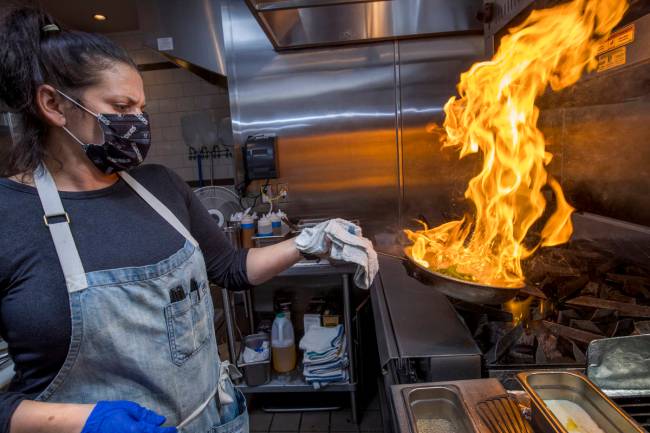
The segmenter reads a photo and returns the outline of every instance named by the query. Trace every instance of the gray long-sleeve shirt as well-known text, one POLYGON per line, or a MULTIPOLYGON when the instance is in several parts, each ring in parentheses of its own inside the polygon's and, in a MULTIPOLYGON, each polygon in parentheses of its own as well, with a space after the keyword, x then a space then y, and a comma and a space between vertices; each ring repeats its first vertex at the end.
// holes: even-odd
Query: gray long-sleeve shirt
MULTIPOLYGON (((67 289, 49 231, 43 222, 43 211, 35 188, 0 178, 0 335, 8 342, 10 355, 15 364, 16 373, 8 392, 0 393, 0 432, 8 433, 10 418, 18 404, 24 399, 34 398, 52 381, 64 362, 70 342, 71 328, 67 289)), ((86 272, 100 270, 153 264, 171 255, 183 246, 185 240, 123 181, 119 180, 116 184, 100 190, 84 192, 60 192, 62 202, 72 221, 71 229, 86 272)), ((250 288, 246 272, 247 250, 234 250, 215 221, 185 183, 176 174, 162 166, 146 165, 129 172, 173 212, 198 241, 205 258, 208 276, 211 281, 238 290, 250 288)))

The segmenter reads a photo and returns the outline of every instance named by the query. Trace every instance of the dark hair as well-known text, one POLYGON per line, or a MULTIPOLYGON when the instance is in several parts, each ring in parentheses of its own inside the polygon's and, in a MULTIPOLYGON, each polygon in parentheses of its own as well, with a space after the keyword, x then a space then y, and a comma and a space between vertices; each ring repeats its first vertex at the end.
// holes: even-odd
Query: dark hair
POLYGON ((9 160, 4 163, 0 175, 5 177, 33 171, 43 159, 46 153, 43 140, 47 131, 47 126, 39 116, 35 100, 38 87, 43 84, 49 84, 63 91, 73 91, 97 84, 100 79, 100 72, 116 62, 121 62, 136 68, 135 64, 124 50, 106 37, 98 34, 66 30, 47 13, 33 8, 21 8, 8 11, 0 26, 0 99, 11 111, 19 113, 19 132, 17 141, 9 153, 9 160))

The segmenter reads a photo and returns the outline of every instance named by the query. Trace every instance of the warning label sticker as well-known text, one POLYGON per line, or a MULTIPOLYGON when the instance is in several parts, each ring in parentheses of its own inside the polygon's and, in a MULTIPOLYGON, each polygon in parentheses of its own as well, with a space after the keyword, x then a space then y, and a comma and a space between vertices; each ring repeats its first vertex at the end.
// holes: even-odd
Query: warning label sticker
POLYGON ((602 72, 613 68, 619 66, 626 64, 626 47, 623 46, 613 50, 605 53, 598 56, 598 63, 597 72, 602 72))
POLYGON ((611 34, 609 38, 598 46, 597 54, 601 54, 603 53, 631 43, 634 41, 635 31, 635 27, 633 23, 611 34))

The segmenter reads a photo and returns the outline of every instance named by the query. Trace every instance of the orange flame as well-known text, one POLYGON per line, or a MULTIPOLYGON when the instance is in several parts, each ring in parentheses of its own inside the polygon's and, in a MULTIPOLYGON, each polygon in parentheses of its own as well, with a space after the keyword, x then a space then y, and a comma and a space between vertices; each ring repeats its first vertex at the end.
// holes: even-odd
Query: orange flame
POLYGON ((507 287, 520 287, 524 282, 521 261, 541 246, 550 246, 567 242, 573 230, 570 217, 574 209, 566 202, 559 184, 548 175, 545 167, 551 162, 552 156, 546 149, 543 135, 537 127, 539 112, 534 100, 550 86, 555 91, 576 83, 585 69, 592 71, 597 65, 596 55, 599 43, 607 38, 628 7, 627 0, 575 0, 552 8, 533 11, 522 24, 514 28, 502 39, 498 51, 491 60, 474 64, 468 71, 462 74, 458 88, 459 98, 451 97, 444 107, 446 138, 444 147, 458 147, 461 158, 480 151, 483 157, 482 170, 469 183, 465 196, 474 203, 474 215, 433 228, 418 231, 404 230, 414 245, 406 251, 419 264, 435 271, 452 273, 484 284, 507 287), (530 249, 523 245, 524 239, 530 228, 543 214, 546 204, 542 189, 547 184, 553 189, 557 204, 555 211, 544 226, 539 243, 530 249))
POLYGON ((504 304, 503 307, 504 309, 512 314, 513 318, 513 322, 515 326, 525 321, 529 317, 530 313, 530 307, 532 303, 535 298, 530 295, 526 300, 520 301, 514 299, 504 304))

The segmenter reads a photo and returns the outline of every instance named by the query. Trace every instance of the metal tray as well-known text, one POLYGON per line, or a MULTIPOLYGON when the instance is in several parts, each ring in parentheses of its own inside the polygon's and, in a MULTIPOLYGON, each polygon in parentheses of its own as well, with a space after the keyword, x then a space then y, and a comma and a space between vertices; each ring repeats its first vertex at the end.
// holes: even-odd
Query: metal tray
POLYGON ((569 433, 545 404, 544 400, 558 399, 571 401, 579 405, 599 426, 602 430, 608 433, 641 433, 646 431, 639 426, 589 380, 582 375, 574 372, 560 371, 539 371, 535 372, 524 372, 517 374, 517 378, 531 398, 532 408, 532 425, 538 433, 569 433))
POLYGON ((391 386, 392 401, 394 405, 394 431, 398 433, 425 433, 417 431, 417 419, 435 418, 450 419, 455 431, 466 433, 477 433, 490 432, 488 427, 481 418, 477 409, 478 403, 488 398, 507 393, 498 380, 490 378, 444 382, 397 385, 391 386))
POLYGON ((502 304, 514 298, 524 286, 520 287, 502 287, 485 285, 455 278, 439 273, 432 271, 416 262, 412 258, 410 253, 411 247, 407 247, 403 249, 407 260, 405 261, 408 273, 422 282, 431 286, 447 296, 462 300, 468 302, 479 304, 502 304))
POLYGON ((418 433, 429 433, 427 432, 418 430, 417 426, 418 420, 427 420, 438 419, 443 420, 451 424, 453 433, 473 433, 474 431, 467 410, 460 397, 458 388, 452 385, 438 386, 406 389, 401 392, 407 406, 410 410, 408 412, 411 431, 418 433))

